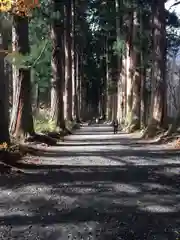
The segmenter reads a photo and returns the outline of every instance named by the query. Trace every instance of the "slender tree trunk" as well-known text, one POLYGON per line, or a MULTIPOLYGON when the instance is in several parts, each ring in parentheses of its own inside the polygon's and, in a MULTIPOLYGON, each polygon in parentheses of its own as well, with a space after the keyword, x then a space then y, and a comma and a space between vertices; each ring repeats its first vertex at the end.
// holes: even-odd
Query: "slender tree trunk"
MULTIPOLYGON (((145 96, 145 84, 146 74, 146 70, 145 68, 141 68, 141 87, 140 91, 141 107, 140 112, 141 124, 141 128, 144 128, 146 125, 146 118, 145 103, 145 98, 148 96, 145 96)), ((141 63, 143 62, 142 60, 141 63)))
POLYGON ((75 61, 76 66, 75 77, 76 75, 75 82, 75 105, 76 121, 79 122, 80 122, 80 117, 79 112, 80 114, 79 103, 79 94, 78 96, 80 88, 79 69, 79 63, 80 57, 78 52, 76 52, 76 59, 75 57, 76 63, 75 61))
POLYGON ((37 82, 35 85, 35 106, 33 107, 35 107, 34 111, 35 109, 34 113, 35 111, 35 115, 37 115, 39 111, 40 103, 40 92, 39 85, 37 82))
POLYGON ((72 41, 71 49, 72 65, 72 72, 71 70, 72 74, 72 118, 75 119, 76 119, 75 104, 75 89, 76 73, 76 66, 75 62, 76 57, 75 50, 75 0, 71 0, 71 9, 72 25, 71 31, 72 41))
POLYGON ((108 37, 106 37, 105 51, 106 61, 106 82, 105 87, 106 89, 105 94, 106 108, 106 112, 107 120, 111 120, 112 118, 112 92, 110 88, 112 88, 112 84, 110 80, 110 72, 109 59, 108 42, 108 37))
MULTIPOLYGON (((58 92, 56 78, 55 80, 52 76, 51 81, 51 108, 50 117, 53 122, 54 120, 57 121, 58 111, 58 92)), ((53 68, 54 64, 54 60, 52 59, 51 59, 51 65, 53 68)))
POLYGON ((84 105, 84 73, 83 58, 83 54, 81 54, 80 63, 80 76, 79 74, 80 80, 80 87, 79 85, 80 92, 79 107, 79 114, 81 119, 83 117, 84 105))
MULTIPOLYGON (((123 56, 119 55, 118 57, 117 55, 117 64, 118 62, 117 70, 118 74, 117 89, 117 118, 119 122, 122 122, 123 120, 123 112, 122 105, 123 93, 124 75, 124 67, 122 64, 122 60, 123 56)), ((115 0, 116 18, 116 34, 117 38, 116 40, 117 42, 121 41, 121 24, 122 26, 121 20, 122 20, 120 16, 120 8, 122 4, 122 0, 115 0)))
MULTIPOLYGON (((16 137, 23 139, 29 135, 33 135, 34 133, 33 119, 32 115, 31 94, 31 78, 30 69, 19 69, 18 72, 18 79, 15 78, 15 82, 14 86, 16 86, 16 90, 14 89, 15 90, 14 97, 15 99, 12 112, 10 130, 12 134, 16 137)), ((14 16, 14 28, 16 40, 16 50, 17 48, 22 55, 29 53, 29 45, 28 22, 28 18, 26 17, 14 16)))
POLYGON ((129 126, 131 122, 132 118, 132 89, 133 85, 132 76, 133 63, 133 47, 132 43, 133 35, 133 11, 130 11, 128 15, 128 28, 126 44, 126 70, 125 68, 126 74, 126 122, 127 126, 129 126))
MULTIPOLYGON (((12 99, 12 103, 14 103, 11 105, 15 105, 16 101, 17 102, 16 98, 16 94, 18 79, 18 72, 19 72, 15 65, 12 65, 12 88, 13 86, 12 94, 13 92, 12 97, 13 95, 12 99)), ((12 50, 14 53, 17 49, 17 37, 16 30, 14 26, 12 26, 12 50)))

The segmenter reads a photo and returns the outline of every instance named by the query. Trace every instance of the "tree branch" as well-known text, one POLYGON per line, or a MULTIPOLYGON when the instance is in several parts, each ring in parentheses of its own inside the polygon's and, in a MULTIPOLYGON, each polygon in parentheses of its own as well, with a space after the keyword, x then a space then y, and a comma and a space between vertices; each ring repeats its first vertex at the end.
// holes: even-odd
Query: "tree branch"
POLYGON ((35 60, 32 66, 31 65, 32 68, 35 67, 35 66, 42 56, 42 55, 45 51, 46 47, 48 43, 48 42, 47 40, 39 55, 35 60))
POLYGON ((180 1, 177 2, 170 6, 169 10, 173 7, 179 5, 180 3, 180 1))

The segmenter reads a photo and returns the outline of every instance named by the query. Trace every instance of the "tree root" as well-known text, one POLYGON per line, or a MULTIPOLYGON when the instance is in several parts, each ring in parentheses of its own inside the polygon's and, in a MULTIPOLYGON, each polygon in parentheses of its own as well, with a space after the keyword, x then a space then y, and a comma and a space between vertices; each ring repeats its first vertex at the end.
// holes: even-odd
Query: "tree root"
POLYGON ((127 127, 127 129, 128 133, 132 133, 137 131, 140 130, 139 124, 134 123, 130 125, 127 127))
MULTIPOLYGON (((68 135, 71 135, 72 133, 72 131, 67 128, 66 128, 62 131, 58 132, 54 131, 50 132, 43 132, 44 135, 42 136, 45 136, 52 140, 52 139, 56 141, 56 143, 56 144, 52 142, 52 144, 49 144, 47 143, 49 145, 56 145, 57 143, 57 141, 61 140, 64 141, 64 137, 68 135)), ((43 142, 45 143, 47 142, 45 142, 43 142)))
POLYGON ((60 133, 53 131, 55 132, 45 132, 46 135, 51 138, 58 140, 62 137, 60 133))
POLYGON ((35 134, 25 139, 25 142, 33 142, 44 143, 48 145, 49 146, 53 146, 57 145, 57 140, 51 137, 44 134, 35 134))
POLYGON ((35 147, 23 144, 20 144, 19 146, 19 150, 23 157, 24 156, 28 154, 36 156, 38 156, 40 152, 44 152, 45 150, 46 149, 42 149, 42 150, 35 147))
POLYGON ((141 138, 146 139, 155 138, 153 137, 159 136, 164 134, 164 129, 159 128, 156 124, 151 124, 147 126, 142 135, 141 138))
POLYGON ((21 152, 12 152, 12 150, 11 150, 7 149, 9 150, 4 150, 0 151, 0 173, 6 174, 13 173, 13 172, 16 173, 25 173, 20 169, 18 167, 18 162, 21 158, 22 156, 23 155, 19 153, 21 152))
MULTIPOLYGON (((14 138, 15 144, 9 147, 7 148, 9 149, 0 150, 0 173, 5 174, 16 173, 20 174, 21 173, 25 173, 21 168, 20 159, 21 161, 22 157, 28 154, 36 156, 47 150, 45 148, 41 149, 31 146, 24 144, 18 144, 15 140, 14 138)), ((57 141, 61 140, 60 139, 64 140, 64 136, 65 136, 72 133, 67 127, 64 131, 57 133, 59 132, 52 132, 41 134, 34 134, 31 136, 25 139, 25 142, 33 142, 44 143, 48 145, 48 146, 52 146, 57 145, 57 141)), ((79 124, 75 124, 71 129, 75 129, 79 128, 79 124)))
POLYGON ((132 133, 138 130, 140 130, 140 122, 138 118, 134 119, 132 119, 127 128, 128 133, 132 133))
POLYGON ((19 174, 26 173, 17 167, 10 164, 8 164, 2 161, 0 161, 0 173, 3 174, 17 173, 19 174))

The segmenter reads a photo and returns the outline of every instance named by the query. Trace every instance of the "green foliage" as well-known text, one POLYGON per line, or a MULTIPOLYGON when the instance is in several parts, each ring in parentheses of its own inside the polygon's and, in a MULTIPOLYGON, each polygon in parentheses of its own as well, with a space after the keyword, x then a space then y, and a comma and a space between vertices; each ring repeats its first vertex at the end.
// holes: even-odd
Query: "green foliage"
POLYGON ((111 81, 113 82, 109 83, 108 88, 108 92, 111 96, 111 94, 115 94, 117 91, 117 85, 115 81, 111 81))
POLYGON ((37 133, 44 132, 48 132, 57 131, 55 122, 50 120, 45 116, 41 114, 42 115, 37 116, 34 120, 34 124, 35 130, 37 133))
POLYGON ((43 48, 45 52, 45 45, 47 45, 47 41, 42 41, 43 46, 39 46, 36 44, 32 45, 31 48, 30 54, 23 55, 20 53, 16 51, 9 54, 5 57, 5 60, 9 62, 11 64, 15 66, 19 69, 28 69, 33 68, 39 64, 41 63, 41 55, 43 48))
POLYGON ((29 33, 32 55, 34 51, 35 52, 37 57, 39 53, 40 54, 43 49, 44 46, 46 45, 45 49, 41 57, 37 63, 34 67, 33 80, 34 83, 38 83, 40 92, 45 92, 47 88, 51 87, 50 86, 51 72, 51 60, 52 46, 50 38, 50 26, 54 17, 60 17, 60 13, 54 13, 52 3, 49 1, 41 0, 40 3, 40 8, 35 9, 29 24, 29 33))
MULTIPOLYGON (((61 132, 61 130, 58 126, 57 128, 56 125, 54 121, 50 120, 49 113, 48 115, 48 110, 45 110, 41 112, 34 118, 34 124, 35 130, 37 133, 48 132, 61 132)), ((70 131, 74 128, 78 127, 75 121, 66 121, 65 124, 66 124, 66 128, 70 131)))
POLYGON ((121 39, 118 39, 118 40, 114 42, 113 47, 114 53, 120 56, 124 55, 125 54, 126 46, 125 41, 121 39))

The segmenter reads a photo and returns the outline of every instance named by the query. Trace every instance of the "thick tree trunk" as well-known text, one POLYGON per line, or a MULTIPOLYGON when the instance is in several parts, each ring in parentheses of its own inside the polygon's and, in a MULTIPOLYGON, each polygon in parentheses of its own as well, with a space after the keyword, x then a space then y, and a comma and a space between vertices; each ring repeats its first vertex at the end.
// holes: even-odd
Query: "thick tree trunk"
POLYGON ((152 54, 153 52, 152 59, 153 64, 152 69, 152 73, 151 80, 152 78, 151 95, 151 99, 150 116, 147 128, 143 136, 146 137, 154 137, 159 128, 161 128, 165 117, 164 112, 164 96, 166 95, 164 91, 166 91, 165 86, 165 45, 165 10, 164 1, 160 0, 157 1, 153 0, 152 7, 152 14, 153 12, 152 21, 152 54))
POLYGON ((169 136, 176 132, 179 125, 180 115, 180 109, 179 109, 176 116, 173 120, 172 124, 170 124, 168 129, 166 133, 165 132, 165 136, 169 136))
MULTIPOLYGON (((56 126, 61 128, 62 129, 66 128, 65 127, 64 112, 64 104, 63 100, 64 88, 64 50, 63 52, 64 47, 64 43, 63 38, 64 34, 63 27, 63 21, 60 19, 55 18, 53 21, 51 34, 53 47, 52 58, 52 67, 53 81, 52 79, 53 85, 52 91, 55 95, 51 94, 54 96, 53 104, 54 108, 54 121, 56 122, 56 126)), ((58 1, 59 0, 54 0, 53 3, 53 10, 56 12, 61 11, 62 13, 63 9, 63 3, 58 1)))
MULTIPOLYGON (((1 113, 0 120, 0 144, 5 143, 9 144, 10 143, 9 130, 9 100, 8 95, 9 97, 8 90, 8 79, 5 73, 5 65, 4 61, 5 55, 2 51, 2 53, 0 53, 0 92, 0 115, 1 113)), ((8 48, 7 44, 8 42, 6 38, 6 35, 1 32, 0 34, 1 44, 0 48, 3 49, 7 50, 8 48)))
POLYGON ((125 70, 126 74, 126 101, 125 99, 126 105, 126 125, 129 126, 131 122, 132 116, 132 98, 133 100, 132 91, 133 84, 132 77, 132 70, 134 66, 133 65, 133 47, 132 43, 133 35, 133 11, 130 11, 128 15, 128 21, 127 25, 128 27, 128 31, 126 37, 126 66, 125 70))
MULTIPOLYGON (((140 109, 141 101, 140 96, 141 98, 140 92, 141 86, 140 67, 140 54, 137 49, 137 48, 138 47, 133 45, 132 50, 132 93, 132 107, 130 123, 130 132, 131 132, 140 128, 140 109)), ((133 38, 132 42, 135 42, 137 38, 138 26, 138 19, 137 12, 134 12, 133 21, 133 30, 132 28, 133 34, 133 38)))
POLYGON ((70 32, 71 34, 71 0, 67 0, 65 3, 65 100, 64 102, 65 118, 68 120, 72 121, 72 63, 71 48, 72 42, 70 32))
MULTIPOLYGON (((117 87, 117 118, 119 122, 122 122, 123 120, 123 114, 122 103, 123 99, 124 85, 124 79, 125 81, 124 75, 125 67, 123 64, 123 60, 124 56, 119 56, 121 55, 117 56, 117 70, 118 74, 117 87)), ((116 18, 116 36, 117 36, 116 40, 117 42, 121 41, 121 30, 122 20, 120 16, 120 8, 122 4, 122 0, 115 0, 116 18)))
POLYGON ((153 56, 152 63, 153 61, 152 72, 152 84, 151 105, 150 114, 151 114, 147 129, 144 135, 147 136, 154 136, 159 128, 162 127, 162 121, 163 123, 165 117, 164 112, 164 99, 162 99, 166 96, 165 91, 166 91, 165 86, 165 9, 164 2, 163 0, 159 0, 157 1, 153 0, 152 9, 153 16, 152 25, 152 31, 153 43, 152 50, 153 56))
MULTIPOLYGON (((14 87, 15 86, 16 87, 14 95, 13 108, 12 112, 10 130, 13 135, 18 138, 23 139, 29 135, 33 135, 34 133, 33 119, 32 115, 31 94, 31 78, 30 69, 19 69, 18 72, 18 80, 15 76, 14 82, 15 81, 14 87)), ((16 40, 16 49, 18 49, 19 53, 24 54, 22 55, 29 53, 29 45, 28 22, 28 18, 26 17, 14 16, 14 32, 16 40)))

